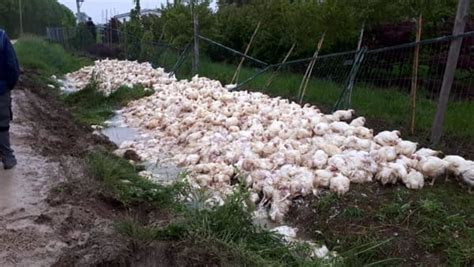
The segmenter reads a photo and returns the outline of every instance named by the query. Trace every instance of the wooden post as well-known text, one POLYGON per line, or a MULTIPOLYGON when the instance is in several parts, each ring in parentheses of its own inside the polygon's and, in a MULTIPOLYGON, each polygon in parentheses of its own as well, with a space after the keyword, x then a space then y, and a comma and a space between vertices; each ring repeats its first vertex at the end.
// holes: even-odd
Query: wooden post
POLYGON ((280 64, 275 71, 273 71, 271 76, 266 84, 264 89, 266 89, 270 86, 273 81, 274 78, 283 65, 284 64, 285 64, 288 59, 293 51, 296 45, 296 43, 293 43, 293 44, 288 52, 281 63, 280 64))
MULTIPOLYGON (((250 49, 252 43, 260 27, 261 23, 262 22, 259 22, 253 33, 249 42, 244 53, 246 55, 247 55, 250 49)), ((233 84, 238 81, 238 77, 240 72, 240 70, 244 62, 245 58, 243 56, 234 75, 232 79, 230 84, 233 84)))
MULTIPOLYGON (((431 134, 431 141, 433 145, 437 145, 441 138, 443 129, 444 117, 449 99, 449 96, 453 81, 463 40, 462 38, 456 38, 451 41, 442 84, 435 117, 431 134)), ((463 34, 469 13, 469 0, 459 0, 456 17, 453 30, 453 35, 463 34)))
MULTIPOLYGON (((412 74, 411 89, 411 134, 415 134, 415 129, 416 109, 417 87, 419 59, 420 46, 418 43, 415 48, 414 55, 412 74)), ((422 14, 420 13, 417 23, 417 25, 416 42, 420 42, 421 38, 422 28, 422 14)))
POLYGON ((195 9, 196 9, 193 5, 193 10, 194 38, 194 49, 193 68, 193 75, 195 75, 198 73, 200 56, 199 45, 199 24, 198 15, 195 9))
POLYGON ((316 62, 317 58, 325 38, 326 32, 324 32, 319 41, 317 45, 317 47, 312 59, 307 69, 299 90, 299 103, 301 104, 303 100, 304 95, 313 71, 314 66, 316 62))

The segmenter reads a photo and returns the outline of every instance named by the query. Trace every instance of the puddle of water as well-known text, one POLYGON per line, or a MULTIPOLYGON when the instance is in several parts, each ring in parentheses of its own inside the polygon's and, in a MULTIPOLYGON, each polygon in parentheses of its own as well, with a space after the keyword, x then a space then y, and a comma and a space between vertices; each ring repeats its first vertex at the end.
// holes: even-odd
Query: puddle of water
POLYGON ((168 184, 178 180, 177 179, 182 171, 182 169, 174 165, 158 163, 147 162, 144 164, 147 171, 151 172, 153 176, 152 179, 157 181, 159 183, 164 184, 168 184))
POLYGON ((109 138, 109 140, 119 146, 124 142, 127 141, 132 141, 136 139, 139 135, 138 131, 134 129, 125 127, 117 127, 111 126, 113 127, 106 128, 102 130, 102 134, 103 134, 109 138))
MULTIPOLYGON (((119 146, 126 141, 147 140, 143 138, 137 129, 131 128, 126 126, 126 125, 120 117, 120 115, 117 115, 107 122, 107 127, 101 130, 102 134, 103 134, 109 138, 109 140, 119 146)), ((183 170, 174 165, 169 163, 153 162, 147 161, 149 162, 142 162, 146 170, 152 174, 151 179, 156 182, 162 184, 169 184, 178 180, 179 175, 183 170)))

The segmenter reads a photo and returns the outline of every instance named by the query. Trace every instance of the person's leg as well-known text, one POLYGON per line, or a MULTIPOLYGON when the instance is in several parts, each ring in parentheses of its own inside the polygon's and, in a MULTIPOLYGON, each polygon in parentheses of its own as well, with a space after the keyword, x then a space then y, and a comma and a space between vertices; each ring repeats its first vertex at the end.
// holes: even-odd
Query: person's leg
POLYGON ((14 151, 11 149, 9 132, 10 122, 12 118, 11 105, 11 99, 10 92, 0 95, 0 154, 5 169, 11 169, 17 164, 16 159, 13 153, 14 151))

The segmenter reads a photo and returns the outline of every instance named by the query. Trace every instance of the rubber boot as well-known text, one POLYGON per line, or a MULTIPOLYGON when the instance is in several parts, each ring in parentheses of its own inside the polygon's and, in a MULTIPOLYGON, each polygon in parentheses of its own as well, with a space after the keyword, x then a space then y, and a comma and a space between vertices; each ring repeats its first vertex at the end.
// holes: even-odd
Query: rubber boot
POLYGON ((0 154, 2 157, 3 166, 5 170, 11 169, 16 166, 17 162, 15 157, 13 153, 14 153, 10 145, 10 140, 9 131, 1 131, 0 134, 0 154))
POLYGON ((10 137, 9 133, 10 123, 13 117, 11 106, 11 95, 9 91, 0 95, 0 155, 2 158, 4 169, 10 169, 14 167, 17 163, 14 155, 10 145, 10 137))

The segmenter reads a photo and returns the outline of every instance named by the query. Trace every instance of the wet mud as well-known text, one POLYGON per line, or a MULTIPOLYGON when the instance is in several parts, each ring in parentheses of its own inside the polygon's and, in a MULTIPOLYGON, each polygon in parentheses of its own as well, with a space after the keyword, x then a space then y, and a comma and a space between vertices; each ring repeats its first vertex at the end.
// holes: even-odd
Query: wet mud
POLYGON ((66 252, 73 250, 81 254, 81 259, 73 260, 74 264, 95 265, 114 259, 127 252, 127 241, 113 231, 113 221, 117 216, 113 208, 99 198, 102 190, 99 184, 88 177, 80 156, 96 146, 113 147, 113 145, 91 134, 89 130, 75 124, 73 119, 58 101, 54 94, 28 80, 23 80, 18 89, 12 91, 14 119, 11 126, 12 145, 19 163, 14 169, 6 171, 0 163, 0 266, 49 266, 54 265, 65 266, 61 260, 66 252))

